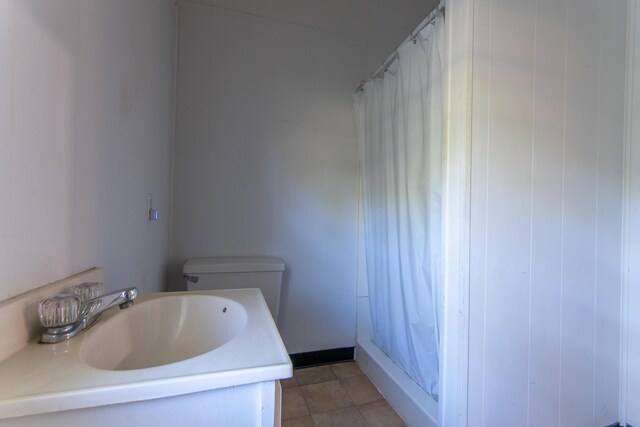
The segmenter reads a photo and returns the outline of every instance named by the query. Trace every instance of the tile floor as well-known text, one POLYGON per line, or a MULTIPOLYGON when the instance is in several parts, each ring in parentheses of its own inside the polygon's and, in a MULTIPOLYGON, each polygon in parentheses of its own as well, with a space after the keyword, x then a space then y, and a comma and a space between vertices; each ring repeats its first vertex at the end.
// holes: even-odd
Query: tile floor
POLYGON ((283 394, 282 409, 282 427, 342 427, 401 427, 406 425, 355 363, 348 362, 324 366, 294 370, 294 378, 282 381, 283 394))

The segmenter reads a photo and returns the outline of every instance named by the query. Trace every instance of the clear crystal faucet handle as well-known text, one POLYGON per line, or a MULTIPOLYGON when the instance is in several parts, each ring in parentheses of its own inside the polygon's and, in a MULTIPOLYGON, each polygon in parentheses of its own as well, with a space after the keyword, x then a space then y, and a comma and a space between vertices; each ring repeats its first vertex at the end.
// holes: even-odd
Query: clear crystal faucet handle
POLYGON ((62 328, 69 327, 77 321, 79 316, 81 305, 80 297, 72 294, 59 294, 42 300, 39 304, 39 313, 41 324, 47 328, 62 328))
POLYGON ((71 289, 71 293, 78 296, 82 303, 98 297, 105 293, 105 287, 104 283, 98 282, 86 282, 81 284, 73 286, 71 289))

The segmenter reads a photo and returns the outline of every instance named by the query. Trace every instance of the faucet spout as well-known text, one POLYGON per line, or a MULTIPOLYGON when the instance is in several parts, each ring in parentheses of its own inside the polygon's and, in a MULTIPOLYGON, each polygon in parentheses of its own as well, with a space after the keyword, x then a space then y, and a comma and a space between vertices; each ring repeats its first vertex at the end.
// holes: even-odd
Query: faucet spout
POLYGON ((80 319, 86 319, 86 321, 91 322, 95 321, 102 313, 116 306, 116 305, 123 309, 132 305, 134 301, 138 296, 139 293, 136 287, 132 287, 123 289, 97 297, 88 301, 86 301, 81 309, 80 319))

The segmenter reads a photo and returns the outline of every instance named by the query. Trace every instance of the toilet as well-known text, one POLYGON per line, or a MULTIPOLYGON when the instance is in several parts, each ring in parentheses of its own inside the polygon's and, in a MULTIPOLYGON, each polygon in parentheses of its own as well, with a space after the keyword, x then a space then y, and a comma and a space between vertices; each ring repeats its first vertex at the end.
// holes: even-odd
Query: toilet
POLYGON ((183 265, 183 276, 186 280, 186 286, 188 291, 252 288, 260 288, 273 318, 277 322, 281 292, 282 276, 284 269, 284 263, 280 258, 272 257, 211 257, 209 258, 196 258, 190 259, 183 265))

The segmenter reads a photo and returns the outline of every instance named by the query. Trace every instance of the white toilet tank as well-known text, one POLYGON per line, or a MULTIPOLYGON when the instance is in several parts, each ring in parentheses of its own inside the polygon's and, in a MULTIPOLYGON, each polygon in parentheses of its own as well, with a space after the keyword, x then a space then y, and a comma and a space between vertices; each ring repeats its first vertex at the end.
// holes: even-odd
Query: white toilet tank
POLYGON ((274 257, 211 257, 209 258, 196 258, 190 259, 183 265, 183 272, 188 291, 230 289, 255 288, 260 288, 275 322, 278 316, 284 263, 281 259, 274 257))

